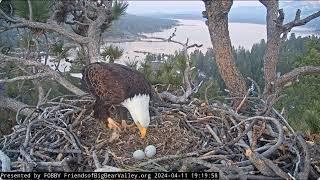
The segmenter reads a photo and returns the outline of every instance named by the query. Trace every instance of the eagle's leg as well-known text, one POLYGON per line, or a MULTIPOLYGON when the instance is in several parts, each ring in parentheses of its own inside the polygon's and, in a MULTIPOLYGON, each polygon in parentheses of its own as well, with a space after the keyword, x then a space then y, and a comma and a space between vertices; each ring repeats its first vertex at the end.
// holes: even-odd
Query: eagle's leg
POLYGON ((113 119, 109 117, 107 120, 108 122, 108 126, 111 130, 112 129, 120 130, 121 125, 113 120, 113 119))

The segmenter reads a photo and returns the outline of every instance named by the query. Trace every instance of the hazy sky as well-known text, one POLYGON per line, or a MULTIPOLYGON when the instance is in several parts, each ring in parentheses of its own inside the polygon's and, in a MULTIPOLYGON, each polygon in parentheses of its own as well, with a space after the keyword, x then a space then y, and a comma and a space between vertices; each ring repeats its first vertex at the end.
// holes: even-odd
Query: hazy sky
MULTIPOLYGON (((127 12, 133 14, 156 13, 155 12, 167 13, 180 12, 196 12, 194 11, 202 12, 204 9, 204 4, 202 1, 198 0, 199 1, 193 0, 194 1, 188 0, 190 1, 129 1, 129 6, 127 12)), ((233 5, 234 7, 239 6, 261 6, 261 4, 257 1, 235 1, 233 5)))

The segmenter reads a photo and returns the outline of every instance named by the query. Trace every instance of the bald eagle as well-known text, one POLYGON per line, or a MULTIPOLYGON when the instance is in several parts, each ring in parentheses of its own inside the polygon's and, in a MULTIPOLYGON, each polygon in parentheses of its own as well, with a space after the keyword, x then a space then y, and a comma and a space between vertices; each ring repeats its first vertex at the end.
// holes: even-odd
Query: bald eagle
POLYGON ((112 105, 121 105, 129 111, 134 122, 133 125, 136 124, 140 131, 142 139, 146 136, 146 132, 150 122, 149 107, 149 103, 151 96, 151 86, 142 73, 120 64, 112 63, 106 63, 99 62, 95 63, 92 63, 84 67, 82 74, 82 80, 87 89, 96 99, 94 107, 94 118, 107 120, 108 127, 112 129, 119 129, 121 125, 114 121, 110 116, 111 114, 109 110, 112 105))

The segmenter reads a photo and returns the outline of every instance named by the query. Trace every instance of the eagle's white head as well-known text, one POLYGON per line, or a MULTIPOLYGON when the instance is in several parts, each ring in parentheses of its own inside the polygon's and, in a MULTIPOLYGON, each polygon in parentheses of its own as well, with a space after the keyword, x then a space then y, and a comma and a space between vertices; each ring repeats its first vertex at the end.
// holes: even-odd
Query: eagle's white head
POLYGON ((146 134, 146 131, 148 127, 150 122, 149 107, 150 96, 148 95, 142 94, 144 95, 138 94, 140 95, 135 95, 134 97, 126 99, 126 100, 121 103, 123 106, 127 108, 131 115, 135 123, 138 127, 141 133, 142 138, 144 138, 146 134))

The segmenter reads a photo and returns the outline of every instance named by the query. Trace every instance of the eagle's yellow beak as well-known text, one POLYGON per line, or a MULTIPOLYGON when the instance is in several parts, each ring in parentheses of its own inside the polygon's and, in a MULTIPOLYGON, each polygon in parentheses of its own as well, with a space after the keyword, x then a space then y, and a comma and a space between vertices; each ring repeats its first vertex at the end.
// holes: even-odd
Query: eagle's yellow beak
POLYGON ((146 135, 147 131, 147 128, 142 127, 139 122, 138 124, 137 122, 137 125, 139 129, 141 134, 141 138, 144 139, 146 135))

